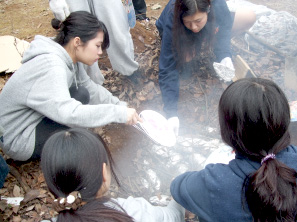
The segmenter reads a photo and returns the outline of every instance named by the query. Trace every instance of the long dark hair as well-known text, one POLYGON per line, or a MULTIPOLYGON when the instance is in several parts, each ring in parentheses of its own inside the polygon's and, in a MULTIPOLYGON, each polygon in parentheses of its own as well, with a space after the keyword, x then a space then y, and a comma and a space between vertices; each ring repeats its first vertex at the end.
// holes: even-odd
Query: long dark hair
POLYGON ((67 44, 72 38, 79 37, 83 43, 85 43, 94 38, 95 38, 98 32, 102 31, 104 35, 102 47, 103 51, 109 47, 109 35, 106 27, 103 22, 99 21, 97 17, 86 11, 78 11, 70 13, 66 20, 59 24, 58 26, 52 21, 53 28, 58 28, 58 34, 54 40, 62 46, 68 45, 67 44))
MULTIPOLYGON (((219 118, 221 134, 223 141, 233 148, 239 153, 254 161, 261 162, 262 159, 269 154, 276 154, 286 148, 290 143, 290 138, 288 130, 290 122, 290 111, 287 99, 281 89, 273 82, 269 80, 257 78, 251 79, 241 79, 231 84, 224 92, 221 97, 219 104, 219 118)), ((297 199, 296 171, 276 159, 269 159, 263 163, 257 171, 247 176, 243 185, 243 204, 246 203, 255 221, 263 222, 282 221, 296 221, 297 199)))
POLYGON ((50 191, 56 198, 63 197, 67 197, 71 192, 76 191, 80 193, 82 201, 87 203, 76 210, 71 209, 61 211, 58 216, 58 222, 67 221, 117 221, 122 222, 133 221, 133 219, 129 216, 119 206, 120 211, 109 207, 103 204, 111 199, 106 198, 96 198, 97 193, 103 183, 102 170, 103 163, 109 165, 113 176, 118 184, 120 184, 113 170, 113 162, 110 153, 103 140, 97 135, 85 129, 75 128, 61 131, 54 134, 48 139, 44 146, 41 158, 41 165, 45 180, 50 191))
POLYGON ((185 63, 186 53, 191 52, 195 53, 199 52, 203 43, 205 48, 210 48, 213 42, 213 37, 215 33, 214 16, 214 11, 211 5, 211 0, 176 0, 174 8, 173 31, 173 50, 176 50, 176 57, 177 63, 179 67, 185 63), (187 29, 183 23, 183 17, 195 14, 197 12, 204 12, 208 13, 207 24, 197 33, 193 33, 191 30, 187 29))

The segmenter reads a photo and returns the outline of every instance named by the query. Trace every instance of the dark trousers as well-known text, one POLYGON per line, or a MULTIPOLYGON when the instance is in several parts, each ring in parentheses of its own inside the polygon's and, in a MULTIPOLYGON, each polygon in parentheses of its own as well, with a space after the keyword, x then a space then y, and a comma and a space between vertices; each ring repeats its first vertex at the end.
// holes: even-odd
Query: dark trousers
POLYGON ((147 8, 146 5, 145 0, 132 0, 135 12, 137 18, 142 19, 142 20, 146 18, 146 12, 147 8))
MULTIPOLYGON (((41 122, 37 125, 36 130, 36 132, 35 137, 36 135, 35 144, 35 148, 30 160, 40 159, 43 147, 46 141, 50 136, 56 132, 61 131, 70 128, 66 126, 58 123, 46 117, 44 117, 41 122)), ((90 99, 90 96, 88 90, 84 87, 79 86, 78 89, 76 86, 72 86, 69 90, 71 97, 79 101, 83 104, 88 104, 90 99)))

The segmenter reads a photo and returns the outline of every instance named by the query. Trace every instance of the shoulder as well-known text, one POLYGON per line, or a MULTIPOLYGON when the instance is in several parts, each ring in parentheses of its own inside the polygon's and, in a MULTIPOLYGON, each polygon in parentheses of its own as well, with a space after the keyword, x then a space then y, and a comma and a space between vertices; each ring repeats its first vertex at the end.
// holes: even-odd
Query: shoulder
POLYGON ((225 0, 213 0, 211 6, 212 8, 213 6, 214 12, 216 17, 222 17, 226 15, 226 13, 230 13, 229 9, 225 0))
POLYGON ((203 192, 207 190, 215 189, 221 182, 223 177, 227 179, 231 179, 232 175, 234 175, 229 165, 225 164, 208 164, 203 170, 199 171, 197 171, 187 172, 175 178, 171 186, 171 190, 174 194, 174 192, 180 192, 178 191, 183 190, 186 192, 192 193, 203 192))
POLYGON ((212 0, 211 3, 211 5, 215 6, 219 6, 222 5, 220 6, 225 5, 227 6, 226 0, 212 0))

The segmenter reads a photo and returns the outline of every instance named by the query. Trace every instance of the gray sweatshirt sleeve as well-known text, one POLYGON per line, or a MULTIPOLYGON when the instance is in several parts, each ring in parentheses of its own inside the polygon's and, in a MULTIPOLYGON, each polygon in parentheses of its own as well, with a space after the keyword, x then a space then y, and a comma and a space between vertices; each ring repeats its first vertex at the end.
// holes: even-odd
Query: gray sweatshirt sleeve
POLYGON ((120 104, 118 99, 112 96, 107 90, 102 87, 97 85, 89 79, 85 78, 85 82, 84 83, 90 92, 92 102, 91 105, 84 105, 70 97, 69 89, 69 80, 64 68, 59 66, 55 66, 42 76, 42 78, 38 78, 31 88, 27 100, 27 105, 38 112, 51 119, 61 124, 73 127, 89 127, 93 128, 108 124, 112 122, 125 123, 127 120, 127 109, 125 106, 117 105, 115 104, 120 104))
POLYGON ((159 221, 166 222, 183 222, 185 221, 184 214, 185 216, 185 211, 183 207, 182 207, 172 199, 169 203, 168 206, 164 207, 151 205, 148 201, 141 197, 135 198, 134 198, 130 196, 126 199, 120 198, 115 199, 115 200, 127 213, 129 215, 134 218, 135 222, 161 222, 159 221))

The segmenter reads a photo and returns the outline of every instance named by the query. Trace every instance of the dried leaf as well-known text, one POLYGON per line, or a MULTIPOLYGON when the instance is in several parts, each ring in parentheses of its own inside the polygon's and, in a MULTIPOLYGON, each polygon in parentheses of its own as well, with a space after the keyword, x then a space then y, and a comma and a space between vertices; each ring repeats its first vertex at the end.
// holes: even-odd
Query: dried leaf
POLYGON ((20 206, 14 206, 12 209, 15 214, 17 214, 18 210, 19 210, 20 206))
POLYGON ((144 39, 143 36, 139 36, 138 39, 143 43, 144 43, 144 39))
POLYGON ((0 203, 0 211, 4 211, 6 209, 7 205, 7 204, 6 200, 1 200, 0 203))
POLYGON ((18 185, 14 185, 13 192, 13 196, 16 197, 20 197, 21 195, 21 190, 19 186, 18 185))
POLYGON ((21 222, 22 220, 21 216, 13 216, 12 221, 13 222, 21 222))
POLYGON ((40 190, 29 190, 31 191, 27 192, 22 202, 22 204, 25 204, 30 201, 37 198, 40 194, 40 190))
POLYGON ((146 100, 145 96, 141 93, 143 92, 138 92, 140 93, 136 93, 137 100, 138 99, 141 101, 145 101, 146 100))
POLYGON ((34 209, 34 205, 27 207, 26 210, 27 212, 33 210, 34 209))

